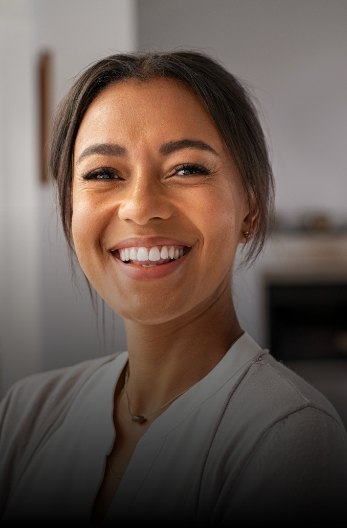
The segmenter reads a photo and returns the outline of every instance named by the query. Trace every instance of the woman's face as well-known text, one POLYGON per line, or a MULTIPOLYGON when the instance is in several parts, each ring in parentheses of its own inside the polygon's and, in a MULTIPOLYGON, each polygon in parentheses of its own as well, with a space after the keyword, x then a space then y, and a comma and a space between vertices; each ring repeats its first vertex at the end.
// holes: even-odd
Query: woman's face
POLYGON ((107 303, 124 318, 150 324, 167 322, 185 316, 193 315, 211 305, 230 284, 231 270, 236 249, 249 225, 248 205, 239 175, 211 118, 196 95, 182 84, 170 79, 156 79, 144 82, 130 80, 109 86, 92 102, 83 119, 77 135, 74 151, 72 236, 77 257, 84 272, 90 282, 107 303))

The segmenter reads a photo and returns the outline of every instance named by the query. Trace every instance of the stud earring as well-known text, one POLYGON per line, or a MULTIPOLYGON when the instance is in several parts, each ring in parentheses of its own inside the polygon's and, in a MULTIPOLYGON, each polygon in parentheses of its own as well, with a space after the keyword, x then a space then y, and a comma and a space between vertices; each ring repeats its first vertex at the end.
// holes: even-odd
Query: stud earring
POLYGON ((252 235, 253 234, 249 231, 244 231, 243 233, 244 239, 245 237, 246 242, 248 242, 252 235))

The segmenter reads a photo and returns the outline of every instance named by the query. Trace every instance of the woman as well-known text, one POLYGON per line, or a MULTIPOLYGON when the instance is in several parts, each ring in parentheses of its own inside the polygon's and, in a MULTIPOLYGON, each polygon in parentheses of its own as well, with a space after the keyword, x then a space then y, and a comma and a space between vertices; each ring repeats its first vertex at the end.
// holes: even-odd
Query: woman
POLYGON ((347 481, 347 437, 338 415, 324 397, 260 348, 240 326, 233 304, 231 280, 235 254, 242 245, 247 251, 245 261, 255 257, 264 243, 270 217, 272 198, 272 175, 263 133, 252 103, 241 84, 217 62, 195 51, 156 54, 111 56, 87 68, 62 102, 55 124, 51 154, 51 171, 57 182, 63 224, 67 240, 90 284, 124 321, 127 337, 127 352, 88 361, 72 367, 35 375, 14 385, 1 404, 1 495, 4 523, 30 519, 38 524, 72 522, 83 526, 142 521, 154 525, 226 526, 254 522, 277 523, 283 518, 331 519, 342 512, 347 481))

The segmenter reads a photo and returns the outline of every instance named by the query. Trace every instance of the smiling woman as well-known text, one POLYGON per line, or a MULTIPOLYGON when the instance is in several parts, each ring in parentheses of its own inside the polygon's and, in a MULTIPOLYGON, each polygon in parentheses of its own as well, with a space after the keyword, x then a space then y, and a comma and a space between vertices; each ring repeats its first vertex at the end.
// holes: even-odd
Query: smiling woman
MULTIPOLYGON (((77 257, 89 281, 112 308, 126 319, 126 325, 133 327, 132 320, 150 323, 168 323, 195 310, 201 311, 214 300, 215 292, 230 291, 230 274, 233 257, 245 231, 254 223, 239 174, 210 116, 194 93, 176 80, 155 78, 144 82, 136 79, 110 85, 101 92, 90 105, 82 119, 75 141, 72 192, 72 214, 71 234, 77 257), (153 279, 160 279, 159 287, 154 287, 153 279), (89 221, 92 210, 93 222, 89 221)), ((128 333, 134 335, 135 329, 131 328, 128 333)))
POLYGON ((1 506, 5 523, 33 520, 39 525, 54 522, 106 526, 143 521, 156 525, 226 526, 253 523, 278 524, 278 517, 307 520, 340 519, 347 482, 347 436, 338 414, 325 398, 259 346, 240 325, 233 305, 232 276, 235 255, 240 244, 246 248, 245 261, 252 261, 262 248, 271 216, 273 180, 264 137, 254 106, 239 81, 208 56, 190 51, 140 55, 113 55, 90 66, 80 77, 62 102, 55 124, 51 154, 51 170, 57 184, 62 220, 67 240, 91 286, 124 321, 127 337, 127 352, 36 375, 17 383, 2 401, 0 446, 2 457, 0 464, 1 506))

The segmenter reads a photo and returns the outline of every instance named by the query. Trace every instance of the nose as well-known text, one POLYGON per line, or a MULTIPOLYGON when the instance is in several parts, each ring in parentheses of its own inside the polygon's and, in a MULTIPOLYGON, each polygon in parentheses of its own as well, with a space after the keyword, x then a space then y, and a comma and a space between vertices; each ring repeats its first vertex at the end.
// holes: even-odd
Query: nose
POLYGON ((121 220, 130 221, 139 225, 145 225, 154 220, 165 220, 171 217, 172 211, 172 206, 162 183, 152 174, 142 174, 133 177, 125 190, 118 210, 118 215, 121 220))

